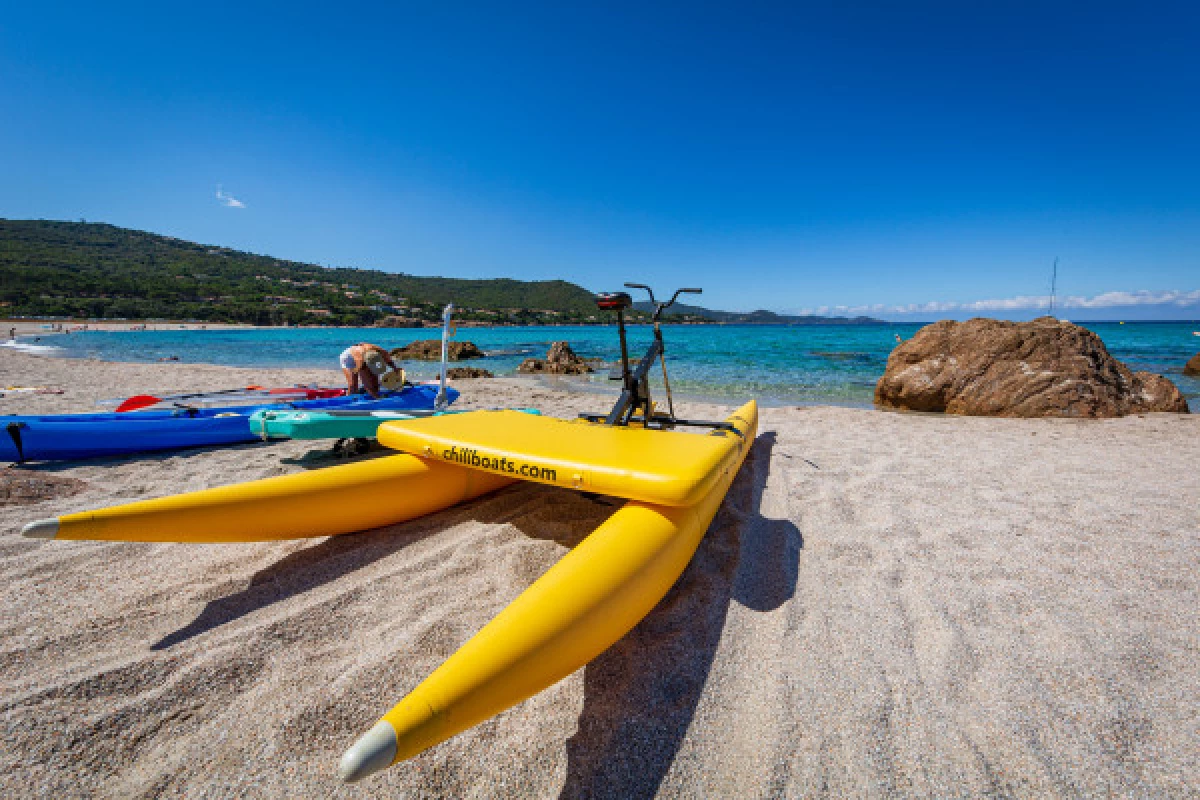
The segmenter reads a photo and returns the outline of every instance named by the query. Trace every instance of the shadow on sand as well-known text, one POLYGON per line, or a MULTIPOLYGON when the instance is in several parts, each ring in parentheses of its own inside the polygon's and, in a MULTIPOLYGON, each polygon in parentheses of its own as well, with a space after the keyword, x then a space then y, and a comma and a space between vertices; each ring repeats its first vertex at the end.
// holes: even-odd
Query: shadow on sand
POLYGON ((104 467, 133 462, 161 463, 180 458, 189 458, 204 455, 218 449, 231 451, 259 449, 272 446, 273 442, 269 443, 258 441, 220 445, 210 445, 112 455, 46 461, 34 460, 18 464, 12 463, 10 468, 49 473, 55 473, 83 466, 100 466, 104 467))
POLYGON ((291 554, 255 574, 246 588, 233 594, 208 602, 197 618, 186 626, 166 636, 151 646, 152 650, 163 650, 261 609, 335 580, 399 550, 419 537, 411 535, 380 535, 376 532, 332 536, 320 543, 291 554))
POLYGON ((567 742, 568 767, 560 799, 585 797, 654 798, 675 757, 692 720, 717 651, 731 599, 752 610, 766 612, 778 608, 794 594, 803 539, 800 531, 791 521, 766 519, 759 513, 776 434, 760 435, 690 565, 664 599, 635 629, 585 667, 585 699, 576 734, 567 742))
POLYGON ((552 539, 568 549, 573 547, 617 507, 610 498, 589 500, 571 491, 530 484, 519 484, 419 519, 360 533, 332 536, 317 544, 291 554, 255 574, 245 588, 233 594, 208 602, 195 620, 152 645, 151 650, 163 650, 261 609, 331 582, 389 556, 428 536, 468 520, 489 524, 510 523, 531 538, 552 539), (554 523, 554 514, 539 513, 539 508, 558 506, 557 513, 578 523, 568 526, 554 523), (562 511, 563 504, 569 504, 570 512, 562 511))
MULTIPOLYGON (((239 451, 251 452, 271 448, 283 444, 288 440, 273 440, 268 442, 258 441, 220 445, 213 445, 65 460, 43 461, 33 461, 11 464, 10 468, 35 472, 56 473, 82 466, 109 466, 133 462, 162 463, 182 458, 186 459, 205 455, 218 450, 235 453, 239 451)), ((395 454, 374 440, 369 440, 367 451, 348 457, 334 451, 334 439, 312 441, 312 448, 297 456, 284 456, 279 459, 281 463, 299 466, 309 469, 317 469, 395 454)))

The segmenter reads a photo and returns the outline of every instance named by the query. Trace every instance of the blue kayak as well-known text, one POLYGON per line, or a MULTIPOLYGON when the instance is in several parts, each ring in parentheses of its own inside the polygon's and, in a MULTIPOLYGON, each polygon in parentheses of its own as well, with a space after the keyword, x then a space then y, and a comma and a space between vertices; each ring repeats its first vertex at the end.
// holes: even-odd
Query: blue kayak
MULTIPOLYGON (((286 404, 273 403, 230 407, 158 409, 123 413, 110 412, 33 416, 0 416, 0 461, 12 462, 79 459, 184 448, 234 444, 258 441, 261 437, 250 430, 249 417, 257 411, 284 408, 320 410, 330 409, 380 410, 433 409, 438 390, 436 385, 415 385, 385 394, 378 399, 357 395, 294 402, 286 404)), ((455 389, 447 388, 448 400, 452 402, 460 395, 455 389)))

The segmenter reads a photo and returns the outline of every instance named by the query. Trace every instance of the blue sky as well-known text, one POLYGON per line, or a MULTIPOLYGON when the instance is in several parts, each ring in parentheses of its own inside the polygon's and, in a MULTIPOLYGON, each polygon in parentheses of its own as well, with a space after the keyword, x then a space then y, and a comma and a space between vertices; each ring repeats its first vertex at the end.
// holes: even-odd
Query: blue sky
POLYGON ((1194 4, 947 3, 615 4, 584 9, 572 4, 20 4, 0 17, 0 216, 102 221, 299 260, 460 277, 565 278, 600 291, 634 279, 664 287, 702 285, 710 308, 866 313, 897 318, 1031 316, 1049 289, 1051 263, 1060 259, 1059 289, 1073 318, 1200 318, 1200 12, 1194 4))

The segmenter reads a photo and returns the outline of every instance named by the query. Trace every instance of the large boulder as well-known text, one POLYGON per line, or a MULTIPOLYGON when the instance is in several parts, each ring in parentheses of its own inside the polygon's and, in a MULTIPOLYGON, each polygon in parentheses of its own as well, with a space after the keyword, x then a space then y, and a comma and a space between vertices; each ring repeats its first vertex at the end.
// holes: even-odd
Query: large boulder
MULTIPOLYGON (((413 342, 403 347, 396 348, 389 352, 394 359, 436 361, 441 360, 441 339, 432 339, 413 342)), ((484 357, 485 353, 472 342, 448 342, 448 360, 453 361, 484 357)))
POLYGON ((1186 362, 1183 372, 1184 375, 1191 376, 1200 376, 1200 352, 1186 362))
POLYGON ((572 375, 589 373, 593 371, 592 367, 575 353, 566 341, 557 341, 552 343, 545 359, 527 358, 518 367, 518 373, 531 374, 543 373, 572 375))
POLYGON ((1110 355, 1099 337, 1082 327, 1047 316, 1025 323, 976 318, 966 322, 942 321, 925 327, 894 349, 875 391, 875 402, 880 408, 1005 417, 1114 417, 1149 411, 1188 412, 1186 400, 1170 380, 1147 372, 1133 372, 1110 355))

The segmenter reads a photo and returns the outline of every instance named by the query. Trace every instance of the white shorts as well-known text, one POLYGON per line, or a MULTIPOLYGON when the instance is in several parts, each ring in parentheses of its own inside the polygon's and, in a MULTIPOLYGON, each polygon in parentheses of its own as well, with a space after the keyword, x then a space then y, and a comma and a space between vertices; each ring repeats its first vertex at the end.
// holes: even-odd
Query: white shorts
POLYGON ((339 360, 342 367, 351 371, 357 371, 358 367, 358 364, 353 352, 353 347, 343 350, 339 357, 339 360))

